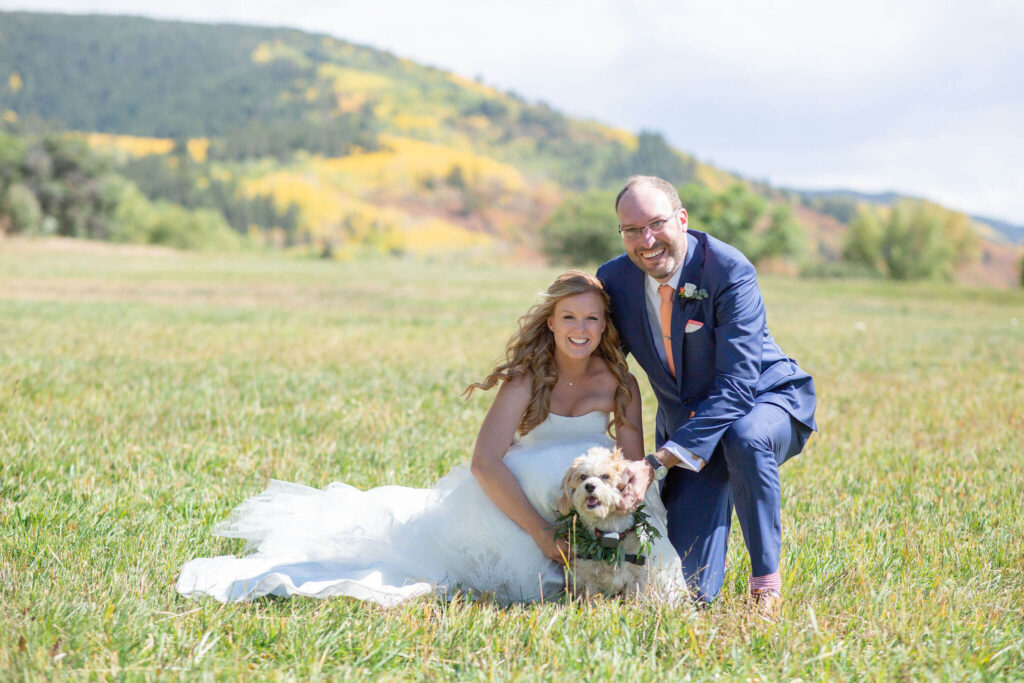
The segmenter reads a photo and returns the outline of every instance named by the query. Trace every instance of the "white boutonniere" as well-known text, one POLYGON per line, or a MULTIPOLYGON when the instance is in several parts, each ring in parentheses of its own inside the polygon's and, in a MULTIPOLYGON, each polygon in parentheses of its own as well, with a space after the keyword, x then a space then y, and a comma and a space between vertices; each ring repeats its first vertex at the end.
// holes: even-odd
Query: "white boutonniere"
POLYGON ((681 287, 679 289, 679 295, 684 301, 695 300, 702 300, 707 298, 708 296, 706 289, 702 288, 698 289, 694 283, 686 283, 681 287))

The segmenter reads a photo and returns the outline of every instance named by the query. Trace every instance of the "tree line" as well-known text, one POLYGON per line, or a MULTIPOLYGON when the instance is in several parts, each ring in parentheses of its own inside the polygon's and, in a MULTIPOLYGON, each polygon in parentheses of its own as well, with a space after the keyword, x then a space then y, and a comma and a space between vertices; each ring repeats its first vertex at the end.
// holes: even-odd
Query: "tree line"
POLYGON ((61 236, 165 245, 183 248, 238 248, 252 229, 283 231, 287 239, 294 237, 299 212, 293 205, 280 212, 268 196, 245 197, 238 192, 233 182, 207 178, 187 154, 145 156, 118 168, 110 157, 92 150, 85 141, 57 131, 24 134, 7 127, 0 131, 0 233, 61 236))
MULTIPOLYGON (((754 263, 770 258, 793 259, 804 251, 805 236, 788 205, 771 203, 740 183, 720 192, 692 183, 678 188, 683 205, 687 210, 690 227, 706 232, 737 247, 754 263)), ((618 189, 585 192, 569 198, 558 207, 541 230, 542 245, 548 256, 555 260, 570 263, 588 262, 599 263, 623 252, 622 242, 618 234, 614 203, 618 189)))

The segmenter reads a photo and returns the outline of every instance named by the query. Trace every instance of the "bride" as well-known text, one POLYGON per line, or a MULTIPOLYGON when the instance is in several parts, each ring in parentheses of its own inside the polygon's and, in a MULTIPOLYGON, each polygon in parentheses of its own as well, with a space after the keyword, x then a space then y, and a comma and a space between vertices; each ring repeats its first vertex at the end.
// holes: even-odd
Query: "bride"
MULTIPOLYGON (((482 382, 469 385, 465 394, 500 386, 477 437, 470 467, 458 467, 429 489, 384 486, 364 491, 336 482, 321 490, 274 480, 262 494, 247 500, 213 531, 216 535, 246 539, 254 554, 193 559, 183 566, 176 589, 185 596, 204 594, 222 601, 249 600, 263 595, 324 597, 346 595, 388 606, 428 593, 448 595, 458 590, 490 594, 500 602, 528 602, 551 598, 563 590, 566 541, 556 541, 552 531, 562 477, 575 458, 594 446, 619 447, 630 460, 643 457, 643 440, 639 388, 621 353, 618 334, 608 317, 609 300, 597 278, 575 270, 559 275, 536 305, 523 316, 506 349, 506 356, 482 382)), ((653 486, 645 502, 653 524, 663 534, 652 549, 653 570, 679 574, 679 559, 667 539, 664 508, 653 486)))

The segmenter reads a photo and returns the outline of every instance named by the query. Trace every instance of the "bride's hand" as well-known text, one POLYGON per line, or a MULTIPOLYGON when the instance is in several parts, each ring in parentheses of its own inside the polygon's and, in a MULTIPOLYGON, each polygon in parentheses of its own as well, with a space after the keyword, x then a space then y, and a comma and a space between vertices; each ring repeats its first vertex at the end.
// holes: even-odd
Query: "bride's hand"
POLYGON ((554 539, 549 528, 545 534, 538 538, 534 538, 543 554, 549 559, 561 565, 567 564, 571 564, 570 547, 565 538, 554 539))

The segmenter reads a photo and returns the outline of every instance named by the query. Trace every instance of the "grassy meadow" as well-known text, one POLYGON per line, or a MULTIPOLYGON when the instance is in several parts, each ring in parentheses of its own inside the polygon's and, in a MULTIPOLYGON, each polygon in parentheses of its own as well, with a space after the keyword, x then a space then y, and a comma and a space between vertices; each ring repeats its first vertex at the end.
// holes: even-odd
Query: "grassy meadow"
MULTIPOLYGON (((338 479, 363 487, 394 483, 424 487, 467 458, 490 396, 458 397, 467 383, 482 377, 499 355, 515 321, 557 271, 526 266, 502 269, 449 256, 437 261, 370 258, 341 263, 246 255, 226 257, 81 242, 0 240, 0 678, 383 678, 667 680, 721 676, 730 679, 1020 679, 1024 667, 1024 293, 963 290, 950 285, 762 279, 771 329, 783 347, 816 377, 821 432, 783 470, 785 610, 776 625, 749 619, 742 603, 748 565, 736 523, 722 598, 701 613, 606 601, 511 607, 421 599, 391 611, 351 600, 265 599, 242 605, 183 599, 173 590, 178 569, 190 557, 239 552, 241 543, 209 536, 209 528, 273 477, 320 487, 338 479)), ((655 406, 643 376, 646 427, 651 431, 655 406)))

